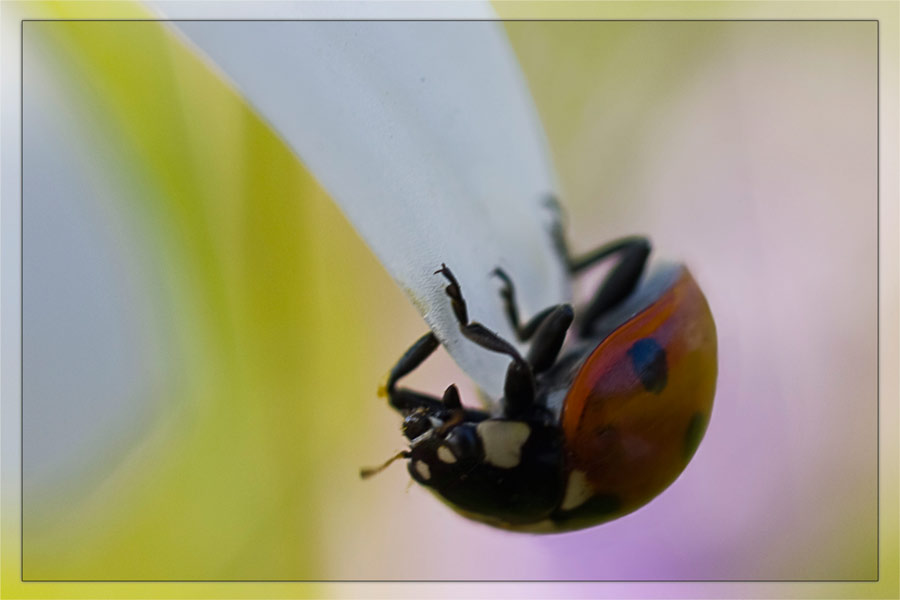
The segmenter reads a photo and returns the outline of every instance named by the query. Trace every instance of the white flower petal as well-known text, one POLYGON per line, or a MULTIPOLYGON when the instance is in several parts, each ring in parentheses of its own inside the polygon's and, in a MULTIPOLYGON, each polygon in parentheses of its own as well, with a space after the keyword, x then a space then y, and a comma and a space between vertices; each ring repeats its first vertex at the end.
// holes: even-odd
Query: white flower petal
MULTIPOLYGON (((290 145, 336 201, 397 282, 401 285, 459 364, 492 396, 500 396, 507 358, 480 349, 461 337, 443 290, 444 280, 433 272, 444 262, 456 273, 470 306, 470 317, 511 338, 491 271, 501 265, 515 280, 524 316, 569 298, 568 280, 547 232, 551 213, 542 203, 556 187, 542 131, 524 81, 499 22, 179 21, 174 24, 215 62, 290 145)), ((197 16, 177 4, 160 6, 170 17, 197 16)))

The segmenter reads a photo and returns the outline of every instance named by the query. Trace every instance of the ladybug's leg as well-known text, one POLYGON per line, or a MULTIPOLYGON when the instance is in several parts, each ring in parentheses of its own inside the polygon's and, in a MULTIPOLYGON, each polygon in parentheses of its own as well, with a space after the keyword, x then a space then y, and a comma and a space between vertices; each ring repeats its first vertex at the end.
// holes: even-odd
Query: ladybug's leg
POLYGON ((570 257, 564 231, 565 227, 565 214, 561 205, 555 195, 551 194, 545 198, 545 205, 553 211, 554 217, 550 227, 550 234, 556 250, 559 256, 563 259, 567 266, 570 264, 570 257))
POLYGON ((534 341, 529 351, 527 358, 533 373, 541 373, 550 368, 556 360, 574 316, 572 305, 564 304, 551 306, 541 311, 524 325, 520 325, 515 297, 515 291, 511 279, 505 271, 498 267, 493 273, 503 281, 504 285, 501 289, 501 294, 508 317, 520 341, 527 341, 533 337, 534 341))
POLYGON ((584 256, 576 258, 572 257, 569 251, 564 232, 564 220, 565 215, 562 207, 555 195, 546 196, 545 205, 553 211, 555 217, 550 227, 550 234, 557 251, 562 258, 571 274, 576 275, 581 271, 612 255, 621 251, 628 251, 635 247, 645 246, 649 255, 650 244, 648 239, 642 236, 631 236, 615 240, 598 248, 584 256))
POLYGON ((460 416, 470 421, 482 421, 487 416, 483 411, 465 408, 461 402, 458 390, 455 385, 450 385, 445 391, 441 399, 431 395, 404 388, 396 388, 397 381, 415 369, 436 350, 439 344, 435 335, 429 332, 416 341, 402 356, 391 370, 384 386, 378 393, 388 397, 389 403, 394 409, 405 415, 421 408, 432 414, 448 410, 458 412, 460 416))
POLYGON ((612 242, 579 259, 569 261, 571 273, 575 274, 607 257, 616 254, 620 255, 620 261, 609 273, 580 317, 579 333, 583 336, 589 335, 597 319, 605 312, 627 297, 635 288, 645 267, 650 251, 649 241, 644 237, 633 236, 612 242))
POLYGON ((629 236, 608 243, 581 257, 576 258, 568 257, 569 272, 575 275, 614 254, 623 253, 623 263, 629 255, 643 253, 643 260, 645 261, 650 251, 650 244, 648 238, 641 236, 629 236))
MULTIPOLYGON (((650 250, 649 240, 641 236, 631 236, 613 241, 581 257, 573 258, 569 252, 564 233, 563 210, 557 199, 552 195, 547 197, 546 203, 555 213, 555 218, 550 231, 555 247, 567 266, 570 274, 575 275, 614 254, 621 254, 621 261, 608 274, 583 314, 579 315, 580 322, 579 333, 582 337, 589 335, 598 317, 633 291, 644 269, 650 250)), ((513 317, 507 304, 507 312, 513 317)))
POLYGON ((547 370, 555 363, 563 344, 568 330, 574 319, 574 312, 572 306, 568 304, 562 304, 551 307, 549 314, 543 319, 534 336, 534 340, 529 350, 527 358, 534 374, 541 373, 547 370))
POLYGON ((460 287, 455 277, 445 264, 436 273, 442 274, 449 282, 445 289, 449 297, 462 334, 468 339, 482 347, 495 352, 506 354, 513 359, 507 371, 504 388, 504 396, 506 400, 505 415, 512 418, 519 415, 533 406, 535 397, 535 384, 532 370, 529 364, 510 343, 477 322, 469 322, 466 303, 462 296, 460 287))
POLYGON ((498 267, 491 273, 503 281, 503 286, 500 292, 509 321, 516 334, 519 341, 522 342, 528 341, 535 333, 543 321, 558 307, 554 306, 546 308, 530 319, 526 324, 522 325, 519 319, 518 309, 515 297, 515 290, 511 278, 502 268, 498 267))
POLYGON ((387 396, 391 406, 402 413, 408 413, 418 408, 429 408, 433 410, 441 407, 441 403, 436 397, 406 389, 396 389, 397 381, 415 369, 436 350, 439 344, 435 334, 429 332, 416 341, 402 356, 391 370, 383 391, 387 396))

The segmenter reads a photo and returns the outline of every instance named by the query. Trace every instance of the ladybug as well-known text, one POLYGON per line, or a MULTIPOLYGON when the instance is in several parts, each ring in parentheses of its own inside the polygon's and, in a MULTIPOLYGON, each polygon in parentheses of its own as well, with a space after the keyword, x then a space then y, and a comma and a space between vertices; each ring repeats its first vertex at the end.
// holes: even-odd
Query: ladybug
POLYGON ((559 226, 554 228, 555 243, 573 278, 606 259, 616 260, 590 302, 577 312, 568 304, 552 305, 521 324, 512 279, 499 267, 492 272, 501 281, 500 299, 518 340, 531 343, 525 357, 513 345, 479 323, 470 321, 460 284, 446 264, 435 272, 446 280, 445 289, 462 334, 474 344, 510 357, 502 398, 495 413, 463 406, 456 385, 450 385, 440 398, 396 386, 400 379, 421 364, 440 344, 434 333, 426 333, 403 355, 390 372, 381 392, 403 417, 402 432, 410 446, 379 467, 360 471, 365 479, 398 459, 406 459, 411 477, 468 518, 509 530, 539 532, 562 532, 593 526, 633 512, 659 494, 678 477, 695 452, 710 418, 717 376, 717 341, 714 321, 703 293, 684 264, 666 264, 644 276, 651 243, 644 237, 634 236, 614 241, 580 258, 570 258, 559 226))

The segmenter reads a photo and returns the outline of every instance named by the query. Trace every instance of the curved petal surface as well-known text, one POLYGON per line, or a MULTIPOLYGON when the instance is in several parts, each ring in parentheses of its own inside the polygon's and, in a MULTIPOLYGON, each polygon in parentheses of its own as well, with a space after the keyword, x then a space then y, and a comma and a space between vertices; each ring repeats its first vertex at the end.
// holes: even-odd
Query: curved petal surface
MULTIPOLYGON (((544 202, 556 187, 542 131, 524 81, 499 22, 368 21, 178 21, 174 24, 225 73, 305 162, 409 297, 461 367, 491 396, 500 396, 507 359, 474 346, 462 337, 443 290, 444 280, 434 272, 444 262, 456 273, 470 306, 470 317, 510 338, 511 334, 489 272, 500 265, 513 276, 525 315, 569 298, 568 282, 547 230, 553 215, 544 202)), ((167 16, 196 16, 197 7, 162 4, 167 16)))

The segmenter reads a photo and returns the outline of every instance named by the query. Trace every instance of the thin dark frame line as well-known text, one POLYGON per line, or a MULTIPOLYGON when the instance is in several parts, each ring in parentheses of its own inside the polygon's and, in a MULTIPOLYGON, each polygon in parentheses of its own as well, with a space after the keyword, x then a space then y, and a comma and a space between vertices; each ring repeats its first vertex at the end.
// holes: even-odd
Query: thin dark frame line
POLYGON ((169 19, 153 18, 112 18, 108 19, 88 18, 27 18, 21 20, 31 22, 333 22, 337 23, 354 22, 546 22, 572 22, 576 23, 587 22, 694 22, 698 23, 713 22, 879 22, 878 18, 782 18, 728 19, 609 19, 537 18, 533 19, 525 18, 473 18, 469 19, 463 18, 449 19, 437 18, 388 18, 312 18, 308 19, 238 18, 233 19, 217 18, 173 18, 169 19))
POLYGON ((880 166, 881 162, 880 109, 880 18, 793 19, 789 18, 755 19, 493 19, 401 19, 394 18, 372 19, 107 19, 22 18, 20 22, 20 271, 20 555, 20 582, 25 583, 157 583, 161 584, 178 583, 447 583, 626 583, 644 584, 665 583, 797 583, 801 584, 822 583, 880 583, 880 453, 881 449, 880 428, 880 374, 880 252, 881 248, 880 231, 880 166), (874 22, 876 26, 876 465, 876 577, 872 579, 774 579, 770 580, 712 579, 656 579, 646 580, 614 579, 592 580, 573 579, 559 580, 528 579, 524 580, 408 579, 219 579, 156 580, 148 579, 24 579, 24 336, 24 84, 24 26, 25 22, 177 22, 462 22, 659 22, 663 23, 676 22, 709 23, 718 22, 874 22))
POLYGON ((881 289, 880 280, 880 253, 881 249, 880 228, 880 184, 881 166, 880 155, 881 144, 880 127, 881 122, 880 106, 880 73, 880 21, 876 20, 876 417, 876 514, 877 518, 876 535, 876 580, 880 579, 880 552, 881 548, 880 527, 880 496, 881 492, 880 479, 881 466, 880 461, 881 440, 880 435, 881 428, 880 411, 881 372, 880 335, 880 320, 881 312, 880 293, 881 289))
POLYGON ((699 580, 695 579, 639 580, 551 580, 540 579, 510 580, 479 580, 395 579, 369 579, 347 580, 312 579, 308 580, 275 579, 255 580, 145 580, 141 579, 129 580, 55 580, 43 579, 41 580, 23 580, 24 583, 44 584, 71 583, 154 583, 167 584, 236 583, 271 584, 286 583, 323 583, 327 584, 348 583, 486 583, 490 584, 529 583, 577 583, 594 583, 598 584, 611 583, 655 584, 660 583, 709 583, 714 584, 747 583, 752 584, 783 583, 805 584, 834 583, 856 584, 861 583, 878 583, 879 579, 846 579, 824 580, 799 579, 793 580, 699 580))
POLYGON ((24 583, 24 457, 24 334, 24 185, 25 181, 24 174, 24 47, 24 19, 20 24, 20 168, 20 274, 20 417, 20 522, 20 578, 24 583))

